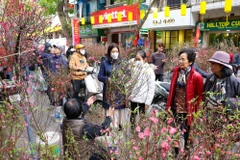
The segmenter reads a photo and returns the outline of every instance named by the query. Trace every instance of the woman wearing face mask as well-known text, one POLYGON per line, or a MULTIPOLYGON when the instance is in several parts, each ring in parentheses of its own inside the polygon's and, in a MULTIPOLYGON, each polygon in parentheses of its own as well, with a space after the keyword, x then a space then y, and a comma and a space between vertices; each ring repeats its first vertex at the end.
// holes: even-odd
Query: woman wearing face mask
MULTIPOLYGON (((106 59, 103 60, 101 64, 100 69, 98 76, 99 81, 103 82, 104 83, 103 90, 103 101, 102 105, 105 110, 105 114, 107 114, 107 110, 108 110, 110 105, 112 105, 107 102, 106 94, 107 88, 107 84, 112 82, 111 81, 110 76, 114 65, 116 65, 119 60, 120 56, 118 44, 113 43, 109 45, 107 51, 106 59)), ((119 105, 115 107, 116 110, 113 117, 113 121, 112 123, 114 128, 116 128, 121 129, 122 125, 126 119, 127 113, 122 113, 126 111, 127 112, 124 105, 119 104, 119 105)))
POLYGON ((134 85, 134 87, 130 97, 131 105, 131 118, 130 116, 131 126, 133 130, 135 127, 135 117, 136 115, 134 111, 138 106, 139 108, 140 114, 144 114, 151 104, 154 96, 155 90, 155 80, 154 65, 149 65, 147 62, 147 57, 146 53, 142 50, 138 50, 137 53, 136 57, 130 60, 130 63, 134 64, 131 75, 134 82, 133 83, 137 82, 134 85))
POLYGON ((182 49, 179 54, 179 65, 173 69, 173 73, 171 81, 170 89, 166 109, 168 112, 171 110, 175 119, 176 124, 178 125, 179 129, 186 131, 183 136, 185 144, 175 147, 176 155, 178 154, 178 148, 183 149, 187 146, 187 142, 191 123, 193 119, 193 113, 198 111, 201 102, 203 97, 203 78, 199 73, 195 71, 193 65, 196 58, 196 54, 194 50, 190 49, 182 49))
POLYGON ((85 100, 85 96, 81 97, 83 98, 81 100, 79 96, 80 89, 83 89, 85 94, 85 88, 86 88, 85 84, 85 80, 84 80, 87 75, 87 73, 83 71, 88 67, 87 59, 86 61, 85 54, 85 46, 81 44, 77 44, 79 45, 76 45, 76 52, 74 52, 70 58, 69 65, 70 70, 71 80, 73 87, 74 92, 73 94, 73 98, 76 98, 83 101, 85 100))

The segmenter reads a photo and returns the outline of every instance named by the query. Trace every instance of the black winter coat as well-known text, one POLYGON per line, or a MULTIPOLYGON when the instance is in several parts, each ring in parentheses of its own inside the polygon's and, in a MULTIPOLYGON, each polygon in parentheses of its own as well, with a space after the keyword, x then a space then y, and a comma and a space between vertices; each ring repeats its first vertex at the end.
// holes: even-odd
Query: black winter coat
MULTIPOLYGON (((228 109, 234 110, 238 108, 239 110, 240 108, 240 79, 239 79, 232 74, 231 75, 226 77, 226 97, 227 97, 223 104, 228 109)), ((204 88, 205 96, 205 100, 206 98, 206 93, 211 90, 210 89, 212 86, 216 84, 217 79, 215 75, 213 74, 212 74, 207 77, 204 88)))

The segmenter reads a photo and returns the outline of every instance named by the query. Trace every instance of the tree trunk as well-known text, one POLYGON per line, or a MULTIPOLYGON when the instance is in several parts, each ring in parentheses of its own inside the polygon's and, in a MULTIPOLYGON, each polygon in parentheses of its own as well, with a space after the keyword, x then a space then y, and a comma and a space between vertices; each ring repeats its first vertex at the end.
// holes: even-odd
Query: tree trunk
POLYGON ((71 26, 71 20, 69 16, 68 15, 67 11, 64 10, 64 6, 67 6, 68 4, 68 0, 64 0, 64 1, 59 2, 57 8, 58 15, 61 23, 62 29, 62 34, 66 37, 68 45, 72 45, 72 36, 70 27, 67 26, 71 26))
POLYGON ((153 1, 148 8, 148 9, 143 19, 140 23, 141 24, 137 25, 132 39, 131 40, 130 44, 131 44, 132 47, 133 45, 133 43, 135 38, 139 33, 139 32, 147 18, 148 18, 148 16, 150 13, 151 9, 156 2, 159 1, 160 1, 160 5, 163 0, 153 0, 153 1))

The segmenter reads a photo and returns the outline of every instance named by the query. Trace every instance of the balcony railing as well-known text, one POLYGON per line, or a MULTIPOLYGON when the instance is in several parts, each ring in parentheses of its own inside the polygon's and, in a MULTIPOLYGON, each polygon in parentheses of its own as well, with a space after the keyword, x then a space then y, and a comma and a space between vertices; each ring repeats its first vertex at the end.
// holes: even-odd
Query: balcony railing
MULTIPOLYGON (((191 0, 191 5, 199 5, 201 1, 202 0, 191 0)), ((225 1, 226 0, 206 0, 207 3, 210 4, 208 3, 213 3, 225 1)))
POLYGON ((170 6, 171 8, 177 8, 181 6, 181 3, 187 3, 188 0, 167 0, 167 5, 170 6), (182 1, 182 2, 181 1, 182 1))

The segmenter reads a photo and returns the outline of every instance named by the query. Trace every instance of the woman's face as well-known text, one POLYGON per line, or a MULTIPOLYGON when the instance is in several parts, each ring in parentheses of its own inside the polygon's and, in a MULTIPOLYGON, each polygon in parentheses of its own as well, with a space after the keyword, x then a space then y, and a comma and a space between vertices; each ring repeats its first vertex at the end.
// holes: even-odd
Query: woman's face
POLYGON ((111 51, 111 53, 110 54, 113 59, 118 59, 119 53, 119 51, 117 47, 114 47, 111 51))
POLYGON ((221 75, 221 72, 224 66, 220 64, 212 62, 210 62, 211 64, 211 71, 215 74, 219 76, 221 75))
POLYGON ((179 58, 179 64, 181 68, 185 70, 191 65, 192 65, 192 62, 189 62, 188 58, 186 53, 182 53, 179 58))
POLYGON ((137 54, 135 58, 136 61, 144 61, 140 54, 137 54))

